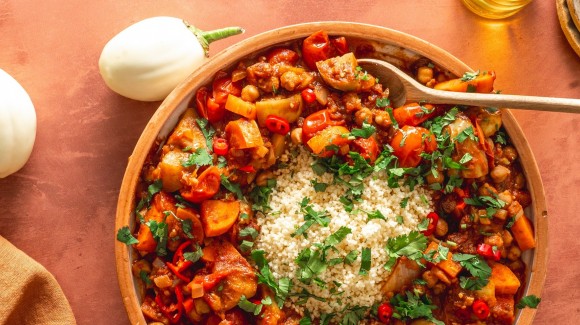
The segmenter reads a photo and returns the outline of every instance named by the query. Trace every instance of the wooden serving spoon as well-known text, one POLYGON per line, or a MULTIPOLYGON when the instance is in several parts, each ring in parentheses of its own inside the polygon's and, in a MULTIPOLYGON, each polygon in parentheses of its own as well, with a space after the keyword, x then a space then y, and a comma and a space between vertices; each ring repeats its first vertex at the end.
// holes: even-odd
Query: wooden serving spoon
POLYGON ((574 113, 580 113, 580 99, 561 98, 497 94, 469 93, 456 92, 437 90, 424 86, 396 67, 389 63, 381 60, 373 59, 359 59, 357 64, 372 75, 378 78, 380 83, 391 91, 389 97, 393 107, 399 107, 403 105, 407 102, 418 102, 423 101, 434 104, 451 104, 505 108, 574 113))

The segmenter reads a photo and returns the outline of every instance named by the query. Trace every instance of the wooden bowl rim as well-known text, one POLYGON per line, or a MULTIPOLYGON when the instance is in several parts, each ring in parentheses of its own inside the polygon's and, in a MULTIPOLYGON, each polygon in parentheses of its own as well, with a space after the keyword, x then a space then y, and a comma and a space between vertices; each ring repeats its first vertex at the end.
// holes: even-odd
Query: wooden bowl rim
MULTIPOLYGON (((474 71, 458 59, 442 49, 428 42, 408 34, 380 26, 358 23, 329 21, 292 25, 268 31, 246 39, 220 52, 186 79, 163 101, 146 126, 138 141, 132 154, 129 159, 120 190, 116 214, 115 230, 133 223, 134 196, 141 170, 147 155, 157 139, 160 131, 174 110, 196 89, 210 80, 217 71, 260 49, 284 42, 305 37, 316 31, 324 30, 333 35, 341 35, 366 39, 396 45, 426 57, 456 75, 461 75, 466 71, 474 71)), ((528 187, 532 195, 533 222, 536 232, 537 247, 533 252, 533 262, 529 280, 525 294, 541 295, 546 273, 548 253, 547 244, 547 215, 544 191, 538 167, 523 132, 509 109, 503 109, 503 123, 521 158, 521 163, 526 175, 528 187)), ((116 268, 121 295, 131 323, 137 325, 145 325, 146 322, 142 314, 133 276, 131 270, 131 256, 129 247, 115 240, 116 268)), ((516 323, 520 325, 532 324, 536 310, 527 308, 520 312, 516 323)))

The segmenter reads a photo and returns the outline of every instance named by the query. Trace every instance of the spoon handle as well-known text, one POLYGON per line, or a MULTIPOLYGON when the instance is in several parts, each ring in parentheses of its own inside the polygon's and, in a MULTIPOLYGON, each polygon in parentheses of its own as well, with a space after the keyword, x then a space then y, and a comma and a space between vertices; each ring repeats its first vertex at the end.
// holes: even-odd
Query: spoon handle
POLYGON ((557 112, 580 113, 580 99, 565 98, 543 97, 500 94, 461 93, 429 89, 424 89, 424 100, 430 103, 441 104, 447 103, 452 104, 506 108, 546 111, 557 112))

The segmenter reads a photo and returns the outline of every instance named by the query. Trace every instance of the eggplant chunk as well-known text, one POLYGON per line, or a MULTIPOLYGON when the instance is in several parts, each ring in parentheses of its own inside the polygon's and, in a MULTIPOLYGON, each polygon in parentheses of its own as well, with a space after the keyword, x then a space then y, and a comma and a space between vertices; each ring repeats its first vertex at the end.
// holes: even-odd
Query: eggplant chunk
POLYGON ((326 83, 335 89, 347 92, 352 91, 358 91, 371 88, 376 83, 375 78, 358 68, 358 64, 356 58, 353 53, 347 53, 342 56, 332 58, 322 61, 318 61, 316 64, 318 71, 326 83))

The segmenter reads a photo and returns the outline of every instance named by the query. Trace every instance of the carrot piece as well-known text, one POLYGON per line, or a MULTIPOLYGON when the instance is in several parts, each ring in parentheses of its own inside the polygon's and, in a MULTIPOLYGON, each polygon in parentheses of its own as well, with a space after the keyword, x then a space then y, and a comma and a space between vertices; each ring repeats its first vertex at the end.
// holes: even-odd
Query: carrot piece
POLYGON ((244 101, 241 98, 231 94, 228 94, 227 100, 225 104, 225 109, 232 112, 252 120, 256 119, 256 107, 254 103, 244 101))
POLYGON ((472 88, 478 93, 489 93, 493 91, 493 85, 496 75, 494 71, 490 71, 486 72, 483 72, 473 79, 468 81, 462 81, 461 78, 453 79, 436 84, 434 88, 438 90, 452 91, 457 92, 466 92, 472 88))
POLYGON ((532 229, 531 221, 524 215, 522 215, 518 218, 517 218, 511 229, 513 236, 518 244, 519 247, 522 251, 536 247, 533 228, 532 229))
POLYGON ((491 266, 492 273, 490 279, 494 283, 495 287, 495 291, 496 295, 501 294, 511 295, 516 294, 521 284, 519 280, 510 268, 505 265, 500 263, 497 263, 491 266))
POLYGON ((240 201, 207 200, 202 202, 200 212, 206 238, 207 237, 213 237, 221 235, 228 231, 236 221, 238 217, 240 209, 240 201))
POLYGON ((225 127, 226 135, 228 142, 232 148, 237 149, 246 149, 261 146, 265 146, 259 129, 257 124, 255 120, 250 120, 243 118, 237 120, 229 122, 225 127))
POLYGON ((326 149, 327 146, 334 145, 340 147, 352 141, 347 138, 342 136, 350 133, 347 128, 340 126, 329 126, 313 137, 307 142, 308 147, 312 150, 312 152, 322 157, 329 157, 333 155, 336 151, 326 149))
MULTIPOLYGON (((441 261, 435 265, 452 278, 456 278, 461 271, 463 267, 457 262, 452 260, 453 255, 450 251, 447 255, 447 260, 441 261)), ((425 255, 426 254, 432 251, 436 251, 438 247, 438 244, 434 242, 430 242, 425 251, 425 255)), ((435 258, 438 254, 435 254, 434 257, 435 258)))

